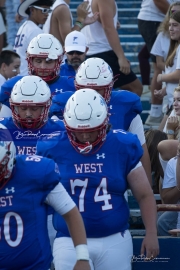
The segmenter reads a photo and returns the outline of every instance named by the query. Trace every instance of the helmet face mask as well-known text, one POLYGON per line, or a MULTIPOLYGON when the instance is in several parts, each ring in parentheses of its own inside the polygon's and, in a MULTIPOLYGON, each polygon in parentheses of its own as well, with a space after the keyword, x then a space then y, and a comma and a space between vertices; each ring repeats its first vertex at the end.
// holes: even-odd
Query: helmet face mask
POLYGON ((66 104, 64 115, 64 121, 67 131, 69 139, 75 150, 82 154, 87 154, 91 152, 91 154, 97 151, 101 147, 105 140, 108 123, 108 113, 106 104, 104 99, 96 91, 89 89, 81 89, 71 96, 66 104), (82 142, 76 138, 76 133, 91 133, 93 132, 97 132, 97 135, 94 141, 90 142, 82 142))
POLYGON ((12 140, 8 130, 7 131, 6 127, 1 124, 0 125, 0 167, 0 189, 2 189, 6 184, 9 180, 11 176, 15 161, 16 151, 15 145, 14 144, 12 140))
POLYGON ((34 75, 40 76, 44 81, 48 82, 53 80, 59 75, 60 69, 60 65, 62 61, 63 57, 63 50, 61 45, 59 42, 53 35, 49 34, 39 34, 38 36, 32 39, 28 47, 27 52, 27 58, 29 74, 34 75), (48 67, 44 68, 39 67, 35 65, 33 60, 34 58, 38 58, 47 61, 53 60, 54 65, 49 68, 48 67))
POLYGON ((11 106, 13 120, 17 127, 22 128, 26 128, 30 129, 41 128, 48 120, 49 108, 51 104, 51 93, 49 88, 47 84, 40 77, 34 76, 25 76, 15 84, 12 91, 10 101, 10 108, 11 106), (27 109, 37 111, 37 113, 32 113, 32 117, 25 114, 27 109), (23 117, 19 109, 24 110, 23 117))
POLYGON ((112 71, 109 65, 103 60, 99 58, 90 58, 81 64, 76 74, 75 80, 75 84, 76 90, 78 90, 84 88, 89 88, 95 90, 101 94, 103 93, 103 96, 107 104, 109 102, 112 89, 114 84, 113 75, 112 71))

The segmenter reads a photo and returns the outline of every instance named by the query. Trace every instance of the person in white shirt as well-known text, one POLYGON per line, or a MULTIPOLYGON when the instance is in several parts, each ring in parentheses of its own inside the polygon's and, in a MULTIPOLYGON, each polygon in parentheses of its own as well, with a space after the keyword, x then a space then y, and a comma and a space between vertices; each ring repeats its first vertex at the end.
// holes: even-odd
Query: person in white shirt
MULTIPOLYGON (((150 53, 157 36, 157 30, 160 24, 163 20, 168 10, 170 4, 171 4, 176 1, 172 0, 144 0, 142 2, 140 11, 138 15, 138 27, 141 34, 147 46, 149 53, 150 53)), ((157 76, 161 73, 161 69, 158 68, 156 62, 156 58, 155 56, 151 54, 151 59, 153 63, 153 77, 151 83, 151 108, 150 113, 145 123, 146 125, 155 126, 159 125, 163 117, 162 110, 162 100, 160 100, 154 96, 154 90, 160 90, 162 87, 161 83, 157 83, 157 76)))
MULTIPOLYGON (((0 86, 7 80, 19 74, 20 68, 20 56, 16 53, 12 51, 8 50, 5 50, 1 52, 0 57, 0 86)), ((10 117, 12 114, 10 108, 7 107, 7 106, 0 103, 0 117, 10 117)))
MULTIPOLYGON (((176 175, 176 171, 177 157, 173 157, 175 158, 170 159, 168 163, 167 164, 164 176, 162 192, 161 196, 165 204, 175 204, 180 203, 180 192, 177 187, 176 175)), ((159 218, 157 223, 158 233, 159 236, 166 236, 170 235, 168 232, 169 230, 176 229, 177 226, 178 212, 165 211, 159 218)))
POLYGON ((87 25, 80 31, 85 35, 89 49, 87 53, 87 57, 94 57, 103 59, 111 68, 116 79, 114 84, 114 88, 128 90, 137 94, 140 96, 142 93, 142 85, 139 80, 131 69, 129 60, 126 58, 120 42, 116 27, 117 27, 118 11, 116 2, 114 0, 110 1, 108 0, 89 0, 90 7, 89 12, 90 12, 89 16, 93 15, 93 12, 99 12, 99 19, 94 23, 90 25, 87 25))
POLYGON ((3 19, 1 12, 0 15, 0 53, 2 51, 4 40, 4 34, 6 31, 6 30, 3 19))
POLYGON ((170 17, 169 24, 169 31, 171 39, 170 44, 169 51, 167 57, 167 59, 165 65, 165 74, 160 74, 158 75, 157 80, 159 83, 166 82, 166 90, 168 101, 168 105, 169 109, 172 106, 173 102, 173 96, 174 90, 178 85, 179 80, 180 76, 178 76, 178 74, 180 75, 180 66, 179 62, 180 56, 180 11, 175 11, 177 12, 172 13, 170 17))
POLYGON ((20 5, 18 9, 18 13, 20 16, 28 18, 22 25, 19 29, 18 31, 15 39, 14 50, 15 51, 20 55, 21 59, 20 75, 24 76, 29 74, 28 73, 28 64, 26 60, 26 51, 29 44, 31 40, 39 34, 43 33, 43 30, 38 26, 44 24, 46 20, 48 15, 51 11, 50 7, 52 6, 53 2, 53 0, 41 0, 37 1, 33 0, 24 0, 20 5))
POLYGON ((96 12, 90 17, 88 16, 89 12, 89 1, 86 1, 80 4, 77 8, 77 18, 74 24, 73 21, 72 14, 69 7, 70 1, 71 0, 56 0, 53 5, 52 8, 52 12, 53 13, 49 14, 48 18, 43 27, 43 31, 46 33, 50 33, 58 39, 62 46, 64 46, 64 42, 66 37, 70 32, 75 30, 80 32, 82 28, 86 25, 94 23, 97 19, 98 17, 98 13, 96 12))

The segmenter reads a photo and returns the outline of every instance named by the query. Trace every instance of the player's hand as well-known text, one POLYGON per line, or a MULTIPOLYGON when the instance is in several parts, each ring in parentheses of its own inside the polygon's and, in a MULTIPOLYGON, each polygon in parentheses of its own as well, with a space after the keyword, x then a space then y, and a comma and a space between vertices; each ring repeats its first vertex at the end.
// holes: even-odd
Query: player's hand
POLYGON ((120 68, 120 71, 126 75, 130 73, 130 64, 129 60, 127 60, 124 56, 119 59, 118 60, 120 68))
POLYGON ((154 90, 154 96, 160 100, 162 100, 166 94, 166 90, 164 88, 159 90, 154 90))
POLYGON ((88 25, 89 25, 97 21, 99 17, 99 12, 96 12, 92 15, 94 16, 89 17, 89 16, 86 17, 83 23, 85 25, 83 26, 88 25))
POLYGON ((15 17, 15 21, 18 23, 20 23, 23 19, 24 18, 17 13, 15 17))
POLYGON ((89 263, 89 261, 78 260, 75 265, 73 269, 74 270, 91 270, 89 263))
POLYGON ((159 245, 157 235, 156 233, 152 233, 150 234, 145 236, 145 238, 143 240, 141 247, 141 255, 145 255, 146 256, 146 260, 152 260, 158 256, 159 252, 159 245))
POLYGON ((176 131, 178 129, 179 125, 179 121, 177 116, 170 116, 169 118, 168 116, 167 123, 167 128, 166 126, 167 130, 171 130, 176 131))
POLYGON ((86 2, 82 2, 77 8, 77 21, 84 23, 84 22, 86 18, 90 12, 89 11, 90 8, 89 3, 88 1, 84 1, 86 2))

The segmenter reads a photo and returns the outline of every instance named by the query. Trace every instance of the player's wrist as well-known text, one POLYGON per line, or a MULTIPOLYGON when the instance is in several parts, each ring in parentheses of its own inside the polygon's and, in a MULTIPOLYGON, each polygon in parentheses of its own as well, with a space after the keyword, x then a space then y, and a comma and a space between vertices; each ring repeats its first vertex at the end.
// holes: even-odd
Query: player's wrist
POLYGON ((89 253, 88 248, 86 244, 79 244, 81 245, 77 245, 75 248, 76 252, 77 260, 80 260, 89 261, 89 253))

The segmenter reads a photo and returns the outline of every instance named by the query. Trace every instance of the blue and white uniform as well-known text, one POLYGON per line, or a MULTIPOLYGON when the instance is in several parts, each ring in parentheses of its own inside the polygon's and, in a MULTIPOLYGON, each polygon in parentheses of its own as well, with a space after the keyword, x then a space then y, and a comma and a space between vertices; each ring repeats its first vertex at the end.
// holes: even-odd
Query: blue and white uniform
MULTIPOLYGON (((137 135, 142 145, 145 143, 144 131, 142 122, 140 116, 141 110, 142 112, 142 107, 140 99, 137 95, 131 92, 125 90, 121 90, 119 91, 112 91, 110 100, 108 104, 107 103, 109 110, 110 115, 110 119, 109 121, 112 126, 113 129, 123 129, 137 135)), ((62 119, 62 113, 64 109, 66 103, 69 98, 74 92, 67 92, 62 95, 61 94, 54 96, 52 100, 52 104, 50 108, 50 116, 51 118, 54 114, 55 115, 61 119, 62 119)))
MULTIPOLYGON (((57 190, 61 191, 61 198, 58 202, 59 213, 63 215, 69 211, 74 207, 74 204, 63 187, 60 183, 60 176, 57 167, 53 161, 46 158, 35 156, 18 155, 16 159, 16 164, 10 180, 0 191, 0 205, 1 209, 0 214, 0 230, 1 234, 0 245, 0 270, 10 269, 17 270, 21 269, 26 270, 46 270, 50 269, 52 258, 47 229, 47 205, 43 202, 50 203, 50 196, 52 201, 53 191, 57 190)), ((51 205, 54 206, 52 202, 51 205)))
POLYGON ((13 120, 12 117, 8 117, 10 118, 2 118, 0 119, 0 123, 4 125, 9 131, 10 132, 16 148, 18 154, 28 155, 32 155, 36 153, 36 148, 37 140, 40 138, 45 137, 49 134, 64 130, 65 129, 63 121, 59 120, 54 120, 56 121, 49 119, 46 123, 46 124, 39 129, 23 129, 19 128, 15 125, 13 120))
POLYGON ((55 116, 60 119, 63 119, 63 114, 65 106, 67 101, 73 93, 74 92, 68 91, 60 93, 57 93, 59 94, 53 96, 52 99, 52 103, 49 110, 49 116, 50 118, 54 116, 55 116))
POLYGON ((61 65, 60 70, 60 76, 70 76, 75 77, 76 73, 73 67, 71 66, 73 65, 69 65, 67 61, 67 58, 64 63, 64 64, 61 65))
MULTIPOLYGON (((66 131, 57 136, 50 137, 45 140, 39 140, 37 144, 37 154, 52 158, 57 164, 60 170, 62 178, 62 183, 71 197, 78 207, 84 222, 88 239, 90 258, 93 262, 95 270, 98 257, 101 257, 101 248, 98 249, 98 243, 102 242, 102 246, 106 242, 105 249, 109 249, 109 254, 116 254, 114 261, 116 268, 112 265, 115 270, 117 269, 117 261, 119 258, 118 254, 121 249, 116 247, 113 242, 115 237, 118 245, 125 249, 123 255, 126 264, 130 267, 130 257, 132 253, 132 241, 128 230, 129 209, 124 194, 127 188, 127 176, 138 164, 143 152, 137 136, 121 130, 113 130, 108 133, 105 141, 101 148, 95 154, 83 155, 78 153, 72 146, 68 139, 66 131), (127 244, 126 248, 123 247, 124 240, 127 244), (127 250, 129 253, 127 259, 127 250)), ((76 259, 71 240, 66 225, 61 217, 55 212, 53 219, 53 224, 57 232, 57 237, 54 243, 54 255, 55 267, 57 270, 61 269, 71 269, 76 259), (59 249, 63 251, 63 256, 60 255, 59 249)), ((105 261, 100 269, 111 269, 108 263, 104 268, 107 260, 106 250, 101 261, 105 261)))
MULTIPOLYGON (((49 88, 50 88, 52 96, 53 95, 57 95, 55 94, 63 92, 67 91, 71 91, 74 93, 76 90, 74 84, 74 78, 69 77, 65 76, 60 76, 62 77, 59 77, 52 82, 50 83, 48 83, 49 88)), ((9 99, 11 94, 12 89, 16 83, 18 81, 22 78, 24 77, 22 76, 18 76, 11 78, 12 79, 6 81, 1 87, 0 92, 0 103, 1 103, 9 107, 10 107, 9 103, 9 99)))

